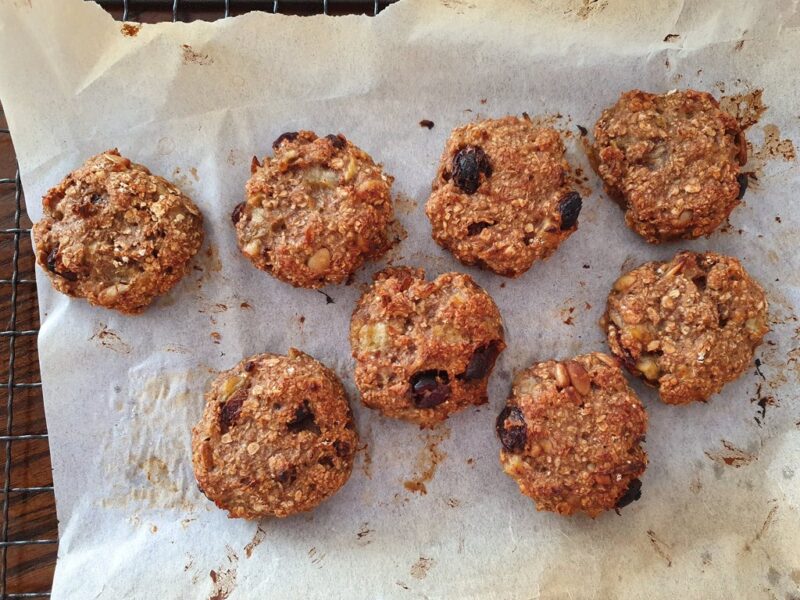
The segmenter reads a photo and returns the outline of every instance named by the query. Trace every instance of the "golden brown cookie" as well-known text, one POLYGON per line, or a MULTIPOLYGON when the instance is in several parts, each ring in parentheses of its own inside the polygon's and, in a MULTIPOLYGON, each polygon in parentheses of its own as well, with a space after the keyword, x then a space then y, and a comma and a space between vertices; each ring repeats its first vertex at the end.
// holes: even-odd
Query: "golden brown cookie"
POLYGON ((639 478, 647 466, 647 454, 641 446, 647 430, 647 416, 641 403, 626 381, 616 359, 601 353, 591 353, 561 362, 552 360, 535 364, 517 375, 507 405, 498 416, 496 429, 502 445, 500 460, 504 469, 518 484, 521 491, 535 501, 537 509, 551 511, 564 515, 582 512, 594 517, 606 510, 623 507, 641 496, 639 478))
POLYGON ((274 156, 263 158, 263 167, 254 157, 251 176, 246 186, 246 200, 235 208, 232 217, 241 251, 257 267, 294 286, 312 288, 343 282, 367 260, 382 256, 390 247, 390 227, 395 219, 390 191, 393 178, 383 173, 381 166, 374 163, 370 156, 339 134, 319 138, 311 131, 283 133, 273 144, 274 156))
POLYGON ((749 276, 737 259, 713 253, 680 252, 670 262, 649 262, 620 277, 614 284, 601 325, 607 333, 609 346, 631 372, 658 388, 661 399, 667 404, 684 404, 693 401, 704 401, 746 370, 753 359, 754 351, 768 331, 767 299, 760 285, 749 276))
POLYGON ((545 259, 553 253, 560 243, 575 231, 582 204, 581 196, 571 188, 567 180, 568 166, 564 158, 565 150, 558 133, 554 129, 535 126, 529 119, 508 116, 501 119, 480 121, 455 128, 447 142, 426 208, 434 240, 465 264, 482 266, 502 275, 516 277, 527 271, 536 260, 545 259))
POLYGON ((365 405, 379 410, 387 416, 415 422, 424 427, 432 426, 464 407, 486 403, 487 383, 496 359, 505 347, 501 316, 492 298, 466 274, 448 273, 426 282, 423 270, 402 267, 386 269, 377 274, 373 284, 360 299, 351 319, 350 340, 356 364, 355 379, 365 405))
POLYGON ((295 349, 290 349, 287 356, 266 353, 247 358, 215 379, 206 395, 206 405, 202 418, 192 431, 193 465, 198 484, 205 495, 232 517, 255 519, 268 516, 283 517, 312 509, 339 490, 350 477, 358 441, 345 391, 335 374, 315 359, 295 349))
POLYGON ((747 152, 744 134, 735 118, 720 108, 716 99, 709 94, 691 90, 654 94, 635 90, 623 94, 616 104, 603 112, 594 129, 593 165, 605 184, 606 192, 624 208, 627 225, 651 243, 678 238, 690 239, 709 234, 725 221, 743 195, 747 185, 747 176, 740 173, 740 166, 746 164, 747 152))
POLYGON ((38 262, 47 272, 55 289, 70 296, 86 298, 90 303, 126 313, 140 313, 157 297, 169 291, 185 274, 189 261, 201 247, 203 239, 202 216, 195 204, 168 181, 150 173, 146 167, 132 162, 113 149, 89 159, 43 197, 44 216, 33 227, 38 262))

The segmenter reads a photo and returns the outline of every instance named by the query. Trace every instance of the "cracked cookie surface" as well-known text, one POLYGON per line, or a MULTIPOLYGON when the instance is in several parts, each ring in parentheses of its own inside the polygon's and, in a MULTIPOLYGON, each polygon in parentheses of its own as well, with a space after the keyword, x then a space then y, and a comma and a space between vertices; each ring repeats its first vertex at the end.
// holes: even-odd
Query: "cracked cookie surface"
POLYGON ((132 162, 113 149, 90 158, 43 197, 44 217, 33 226, 37 260, 50 278, 55 289, 70 296, 85 298, 92 304, 132 314, 141 312, 158 296, 170 290, 185 274, 190 260, 201 247, 203 240, 203 219, 197 206, 175 186, 161 177, 151 174, 146 167, 132 162))
POLYGON ((376 274, 374 283, 361 297, 353 314, 350 329, 350 341, 356 364, 355 379, 365 405, 379 410, 387 416, 411 421, 426 427, 432 426, 464 407, 486 403, 487 383, 496 359, 505 347, 501 316, 492 298, 466 274, 446 273, 431 281, 426 280, 422 269, 399 267, 386 269, 376 274))
POLYGON ((591 353, 560 362, 552 360, 533 364, 515 377, 510 398, 496 420, 496 430, 501 443, 500 461, 506 473, 516 481, 522 493, 535 500, 537 509, 569 515, 582 511, 593 518, 605 510, 622 507, 640 498, 641 483, 639 479, 647 466, 647 454, 641 446, 647 429, 647 416, 638 398, 628 385, 616 359, 601 353, 591 353))
POLYGON ((709 234, 724 222, 742 197, 747 186, 747 177, 739 169, 746 163, 747 149, 744 134, 735 118, 720 108, 716 99, 709 94, 692 90, 655 94, 634 90, 623 94, 615 105, 605 110, 595 126, 592 163, 605 185, 606 192, 624 208, 626 224, 652 244, 678 238, 690 239, 709 234))
POLYGON ((370 156, 339 134, 320 137, 309 131, 283 133, 273 144, 274 156, 263 158, 263 166, 254 159, 251 179, 246 183, 246 200, 234 209, 232 217, 240 250, 255 266, 294 286, 312 288, 345 282, 365 261, 380 257, 391 247, 390 229, 394 222, 394 213, 390 190, 393 178, 383 173, 381 166, 374 163, 370 156))
POLYGON ((613 285, 601 325, 606 331, 610 348, 630 371, 658 389, 661 399, 667 404, 683 404, 695 401, 704 401, 741 375, 751 364, 755 350, 769 330, 766 297, 760 285, 750 277, 737 259, 713 253, 680 252, 669 262, 649 262, 620 277, 613 285))
POLYGON ((358 441, 349 404, 341 383, 332 371, 311 357, 292 348, 286 356, 265 353, 247 358, 215 379, 206 395, 206 404, 202 418, 192 431, 193 465, 198 484, 205 495, 232 517, 255 519, 268 516, 283 517, 312 509, 341 488, 350 477, 358 441))
POLYGON ((527 271, 536 260, 545 259, 553 253, 560 243, 575 231, 582 204, 581 196, 571 188, 567 180, 568 166, 564 158, 564 146, 556 129, 535 126, 529 119, 509 116, 500 119, 479 121, 456 128, 448 139, 426 208, 434 240, 465 264, 485 267, 501 275, 516 277, 527 271))

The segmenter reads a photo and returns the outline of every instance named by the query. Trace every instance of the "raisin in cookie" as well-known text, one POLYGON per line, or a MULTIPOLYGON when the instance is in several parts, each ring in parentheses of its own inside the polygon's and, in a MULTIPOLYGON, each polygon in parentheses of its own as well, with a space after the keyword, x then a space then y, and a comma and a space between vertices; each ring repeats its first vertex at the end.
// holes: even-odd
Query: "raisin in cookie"
POLYGON ((350 340, 356 364, 355 379, 365 405, 379 410, 388 416, 415 422, 424 427, 432 426, 464 407, 486 403, 487 382, 496 359, 505 347, 502 320, 495 303, 467 274, 448 273, 426 282, 423 269, 387 268, 376 275, 373 285, 362 296, 353 314, 350 329, 350 340))
POLYGON ((202 418, 192 431, 193 463, 198 484, 205 495, 232 517, 255 519, 268 516, 283 517, 314 508, 341 488, 350 476, 358 440, 345 391, 335 374, 315 359, 292 348, 286 356, 265 353, 247 358, 215 379, 206 395, 206 405, 202 418))
POLYGON ((647 466, 647 454, 641 446, 647 429, 647 416, 638 398, 628 385, 616 359, 601 353, 591 353, 562 362, 552 360, 535 364, 517 375, 507 404, 497 418, 496 429, 502 445, 500 460, 505 472, 517 482, 521 491, 535 501, 537 509, 551 511, 564 515, 583 512, 594 518, 603 511, 624 506, 640 498, 640 477, 647 466))
POLYGON ((426 208, 434 240, 465 264, 485 267, 501 275, 516 277, 526 272, 537 259, 545 259, 575 230, 582 203, 580 195, 571 189, 567 180, 568 166, 564 158, 565 148, 555 129, 538 127, 528 119, 508 116, 501 119, 476 122, 455 129, 447 142, 426 208))
POLYGON ((246 200, 235 208, 232 217, 241 251, 257 267, 294 286, 312 288, 343 282, 367 260, 382 256, 390 248, 389 231, 394 219, 390 189, 393 180, 364 152, 340 134, 319 138, 311 131, 283 133, 273 144, 274 156, 264 158, 262 167, 254 157, 251 177, 246 186, 246 200))
POLYGON ((649 262, 620 277, 613 285, 601 325, 607 332, 609 346, 631 372, 658 388, 661 399, 667 404, 684 404, 693 401, 704 401, 746 370, 753 359, 754 351, 768 331, 767 301, 763 289, 748 274, 736 258, 710 253, 681 252, 668 262, 649 262))
POLYGON ((747 150, 744 135, 736 119, 720 108, 718 103, 710 94, 689 90, 658 95, 635 90, 623 94, 617 104, 603 112, 594 129, 593 165, 605 184, 606 192, 623 206, 627 225, 651 243, 678 238, 690 239, 709 234, 725 221, 745 192, 747 181, 746 175, 740 173, 740 166, 746 163, 747 150))
POLYGON ((192 257, 197 253, 203 242, 202 216, 195 204, 168 181, 150 173, 146 167, 132 162, 113 149, 89 159, 43 197, 44 216, 33 228, 38 262, 47 272, 55 289, 70 296, 86 298, 90 303, 126 313, 140 313, 159 295, 166 293, 182 278, 192 257))

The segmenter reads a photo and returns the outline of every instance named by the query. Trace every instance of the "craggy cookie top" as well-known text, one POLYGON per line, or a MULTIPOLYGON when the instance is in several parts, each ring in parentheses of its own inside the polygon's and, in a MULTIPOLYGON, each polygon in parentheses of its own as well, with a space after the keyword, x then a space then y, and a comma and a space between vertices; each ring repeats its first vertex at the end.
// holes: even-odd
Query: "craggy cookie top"
POLYGON ((516 480, 522 492, 534 500, 538 510, 549 510, 566 516, 581 511, 593 517, 605 510, 622 507, 639 498, 641 485, 639 479, 647 464, 647 455, 641 446, 647 429, 647 416, 639 400, 627 383, 615 359, 602 353, 592 353, 562 362, 552 360, 535 364, 517 375, 507 404, 496 420, 496 429, 502 445, 500 460, 506 473, 516 480))
POLYGON ((710 253, 681 252, 668 262, 649 262, 620 277, 614 284, 601 325, 606 330, 610 347, 630 371, 658 388, 661 399, 668 404, 684 404, 695 400, 703 401, 746 371, 753 357, 754 351, 768 331, 767 301, 763 289, 748 274, 736 258, 710 253))
POLYGON ((462 263, 485 267, 501 275, 516 277, 528 270, 535 260, 547 258, 576 228, 582 202, 580 195, 572 191, 567 181, 568 166, 564 158, 565 150, 559 135, 554 129, 537 127, 529 119, 508 116, 501 119, 480 121, 455 128, 447 142, 426 208, 435 241, 452 252, 462 263))
POLYGON ((746 144, 743 132, 735 118, 721 109, 711 94, 689 90, 658 95, 635 90, 623 94, 617 104, 603 112, 595 127, 594 166, 604 182, 607 193, 625 208, 627 225, 651 243, 677 238, 694 238, 711 233, 726 219, 744 193, 747 181, 740 168, 746 161, 746 144))
POLYGON ((388 416, 408 420, 429 428, 453 413, 467 406, 486 402, 487 382, 497 357, 505 347, 502 320, 495 303, 467 274, 447 273, 426 282, 423 269, 387 268, 376 275, 373 285, 361 297, 353 314, 350 329, 350 340, 356 364, 355 379, 365 405, 378 409, 388 416))
POLYGON ((206 395, 206 405, 202 418, 192 431, 193 463, 198 484, 205 495, 232 517, 257 518, 267 516, 283 517, 313 508, 338 490, 350 476, 358 440, 344 389, 335 374, 316 360, 292 348, 286 357, 267 353, 247 358, 215 379, 206 395))
POLYGON ((189 260, 197 253, 203 241, 202 216, 192 201, 166 180, 150 173, 146 167, 132 162, 113 149, 89 159, 43 197, 44 216, 33 228, 38 262, 48 273, 54 287, 62 293, 87 299, 90 303, 126 313, 140 313, 159 295, 171 289, 185 273, 189 260))
POLYGON ((235 208, 232 216, 240 248, 256 267, 298 287, 315 288, 344 281, 368 259, 379 257, 390 248, 389 229, 394 217, 390 191, 393 178, 383 173, 368 155, 340 134, 319 138, 311 131, 283 133, 273 144, 274 156, 264 158, 262 167, 254 157, 251 176, 246 186, 246 200, 235 208))

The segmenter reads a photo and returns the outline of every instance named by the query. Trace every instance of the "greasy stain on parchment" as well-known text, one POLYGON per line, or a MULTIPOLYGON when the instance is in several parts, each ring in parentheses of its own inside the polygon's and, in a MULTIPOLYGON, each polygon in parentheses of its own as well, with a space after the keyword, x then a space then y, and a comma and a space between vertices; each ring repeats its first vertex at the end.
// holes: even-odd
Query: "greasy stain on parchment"
POLYGON ((730 442, 726 440, 721 440, 722 450, 705 451, 707 456, 713 461, 723 465, 737 467, 745 466, 756 460, 757 456, 753 453, 739 449, 730 442))
POLYGON ((245 554, 247 558, 250 558, 255 548, 259 546, 263 542, 266 537, 266 531, 261 524, 258 524, 255 532, 253 537, 250 542, 247 543, 244 548, 245 554))
MULTIPOLYGON (((761 144, 757 146, 752 139, 753 135, 748 135, 748 161, 742 170, 749 173, 754 173, 756 177, 762 174, 765 164, 772 160, 779 160, 789 162, 796 160, 796 150, 791 139, 782 137, 781 132, 776 124, 765 124, 760 127, 763 140, 761 144)), ((753 129, 768 108, 763 102, 763 89, 754 89, 747 92, 739 94, 724 96, 720 99, 720 107, 736 118, 743 130, 753 129)))
POLYGON ((395 212, 404 215, 409 215, 414 213, 418 207, 417 201, 410 197, 402 194, 397 194, 394 200, 394 204, 395 212))
POLYGON ((587 20, 594 14, 600 14, 608 5, 608 0, 573 0, 570 7, 564 11, 564 15, 573 15, 573 14, 582 20, 587 20))
POLYGON ((443 441, 450 437, 450 430, 443 428, 434 432, 426 432, 424 435, 425 446, 421 449, 417 457, 414 473, 410 479, 404 482, 404 486, 407 490, 424 495, 427 494, 426 482, 430 482, 435 474, 437 466, 448 456, 437 446, 443 441))
POLYGON ((203 391, 210 375, 207 370, 198 368, 183 372, 132 373, 129 379, 128 398, 120 407, 122 414, 118 428, 112 429, 104 441, 101 456, 104 463, 109 494, 100 502, 103 507, 123 508, 133 513, 138 510, 161 509, 175 509, 185 513, 198 510, 204 503, 196 485, 191 464, 191 428, 199 418, 203 408, 203 391), (120 436, 116 430, 129 431, 130 436, 120 436))
POLYGON ((195 51, 189 44, 181 44, 183 63, 188 65, 192 64, 199 65, 211 65, 215 60, 207 54, 195 51))
POLYGON ((758 176, 762 172, 765 164, 770 161, 775 160, 787 162, 792 162, 796 160, 796 150, 791 139, 782 137, 780 130, 775 124, 766 124, 761 128, 763 135, 763 141, 759 147, 750 144, 748 155, 749 159, 747 165, 745 165, 745 170, 755 172, 758 176))
POLYGON ((434 564, 434 558, 421 557, 410 567, 410 575, 416 579, 422 580, 427 576, 428 572, 434 564))
POLYGON ((88 340, 94 341, 103 347, 121 354, 129 354, 132 348, 120 337, 118 333, 108 328, 107 324, 100 323, 98 328, 88 340))
POLYGON ((217 569, 213 569, 208 573, 212 584, 212 590, 207 600, 226 600, 236 588, 237 580, 237 575, 238 557, 230 546, 226 546, 226 560, 217 569))
POLYGON ((755 89, 748 92, 729 96, 724 96, 720 98, 720 107, 728 113, 735 117, 742 129, 747 129, 756 124, 768 107, 763 103, 763 90, 759 89, 755 89))

